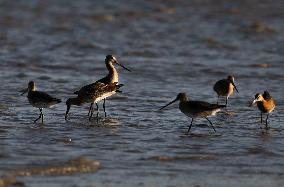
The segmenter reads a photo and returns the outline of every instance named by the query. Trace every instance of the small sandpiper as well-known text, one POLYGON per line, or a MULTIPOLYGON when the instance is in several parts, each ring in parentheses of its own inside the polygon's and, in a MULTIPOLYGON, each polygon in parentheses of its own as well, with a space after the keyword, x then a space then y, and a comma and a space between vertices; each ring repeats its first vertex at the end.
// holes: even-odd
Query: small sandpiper
POLYGON ((166 105, 159 109, 161 110, 173 103, 179 100, 179 108, 182 113, 191 118, 192 118, 190 125, 187 132, 189 133, 190 130, 194 119, 197 118, 204 118, 208 121, 215 132, 217 132, 216 131, 212 123, 207 117, 213 115, 214 115, 221 110, 221 108, 225 107, 225 105, 222 105, 212 104, 202 101, 192 101, 187 99, 186 93, 179 93, 175 99, 166 105))
MULTIPOLYGON (((99 115, 98 102, 112 95, 116 92, 120 92, 119 88, 123 86, 122 84, 117 84, 117 82, 108 84, 105 84, 100 82, 96 82, 85 86, 81 88, 78 92, 78 96, 75 98, 70 98, 66 101, 67 109, 65 114, 65 118, 67 121, 67 118, 71 105, 81 106, 82 104, 91 102, 93 104, 95 103, 97 107, 97 121, 98 123, 99 115)), ((91 108, 89 119, 90 120, 91 120, 93 113, 93 108, 91 108)))
MULTIPOLYGON (((131 72, 130 70, 123 65, 118 62, 116 58, 112 55, 107 55, 105 59, 106 68, 107 68, 109 73, 103 78, 95 82, 98 82, 106 84, 117 83, 118 85, 119 77, 118 73, 114 66, 114 64, 116 64, 120 66, 126 70, 130 72, 131 72)), ((106 97, 102 100, 104 100, 103 105, 104 113, 106 118, 106 114, 105 105, 106 97)), ((88 117, 93 107, 93 104, 95 103, 91 103, 88 114, 88 117)), ((116 93, 114 91, 113 94, 110 94, 108 97, 114 94, 116 93)), ((78 91, 77 91, 73 93, 76 94, 78 94, 78 91)))
POLYGON ((230 75, 226 78, 228 79, 223 79, 216 82, 213 88, 215 92, 216 92, 218 96, 217 103, 217 105, 219 101, 219 97, 221 96, 225 96, 226 98, 226 107, 227 105, 228 99, 233 93, 233 92, 235 88, 238 93, 238 90, 234 82, 234 77, 231 75, 230 75))
POLYGON ((43 114, 42 112, 43 108, 50 108, 56 104, 60 103, 61 101, 62 100, 53 97, 44 92, 40 91, 36 91, 36 87, 34 81, 30 81, 28 84, 28 88, 24 89, 22 94, 21 95, 25 94, 27 91, 28 93, 27 97, 30 104, 34 107, 39 108, 40 112, 40 113, 39 117, 33 122, 36 123, 40 118, 42 121, 43 124, 43 114))
POLYGON ((262 117, 263 113, 267 113, 266 121, 265 126, 267 130, 268 128, 268 121, 269 115, 275 108, 276 104, 273 98, 268 91, 264 91, 264 93, 262 94, 258 93, 255 95, 255 99, 251 102, 250 106, 251 106, 256 103, 257 103, 257 106, 261 113, 261 125, 262 123, 262 117))

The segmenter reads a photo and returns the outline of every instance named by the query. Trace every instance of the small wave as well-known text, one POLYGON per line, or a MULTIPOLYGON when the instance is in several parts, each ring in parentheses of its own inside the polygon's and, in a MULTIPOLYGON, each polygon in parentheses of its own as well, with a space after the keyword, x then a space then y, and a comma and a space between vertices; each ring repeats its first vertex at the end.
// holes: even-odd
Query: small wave
POLYGON ((50 165, 38 167, 28 167, 19 169, 15 169, 7 173, 5 177, 0 178, 0 187, 2 187, 12 185, 18 185, 23 186, 23 183, 20 182, 16 180, 16 177, 23 176, 44 175, 70 175, 76 173, 87 173, 96 172, 100 167, 100 162, 93 160, 91 160, 83 156, 67 161, 65 164, 50 165))
POLYGON ((138 56, 145 57, 153 58, 158 57, 158 54, 152 51, 148 50, 139 50, 141 51, 135 50, 131 50, 127 51, 123 54, 130 57, 134 57, 138 56))
POLYGON ((24 183, 23 183, 19 181, 17 181, 15 177, 2 177, 4 178, 0 178, 0 187, 4 187, 13 185, 14 186, 24 186, 24 183))
POLYGON ((270 34, 277 33, 279 32, 278 29, 272 27, 267 25, 267 24, 261 21, 256 21, 254 22, 253 22, 246 26, 240 28, 240 31, 244 33, 255 34, 255 33, 259 33, 270 34))
POLYGON ((254 67, 261 68, 266 68, 271 67, 271 64, 265 63, 260 63, 258 64, 253 64, 249 65, 251 67, 256 68, 254 67))
POLYGON ((203 41, 207 44, 208 47, 213 48, 218 48, 216 49, 221 48, 231 50, 235 50, 239 49, 239 46, 231 44, 225 43, 216 39, 212 37, 205 37, 204 39, 203 37, 203 41))
POLYGON ((248 148, 247 150, 249 154, 254 154, 258 155, 258 154, 267 156, 271 157, 269 156, 279 156, 279 157, 282 155, 279 155, 271 151, 265 149, 261 147, 255 147, 253 148, 248 148))
POLYGON ((215 160, 217 159, 216 156, 212 155, 205 156, 197 155, 192 155, 190 156, 153 156, 146 159, 147 160, 165 161, 169 161, 182 160, 215 160))
POLYGON ((98 161, 90 160, 83 156, 80 156, 80 157, 67 161, 65 164, 51 165, 39 167, 34 167, 19 169, 14 170, 9 173, 13 176, 23 176, 42 175, 68 175, 76 173, 82 173, 95 172, 100 168, 100 164, 98 161))

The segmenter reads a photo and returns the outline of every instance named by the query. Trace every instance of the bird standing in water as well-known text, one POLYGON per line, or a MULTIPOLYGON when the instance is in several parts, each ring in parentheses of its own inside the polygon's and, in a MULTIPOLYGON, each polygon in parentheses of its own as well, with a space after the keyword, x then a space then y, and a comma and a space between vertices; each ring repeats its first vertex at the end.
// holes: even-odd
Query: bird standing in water
MULTIPOLYGON (((97 81, 96 80, 96 84, 98 82, 106 84, 117 83, 118 85, 119 77, 118 73, 114 66, 114 64, 116 64, 120 66, 126 70, 130 72, 131 72, 130 70, 118 62, 116 58, 112 55, 107 55, 105 59, 106 68, 108 69, 108 75, 101 79, 97 81)), ((106 114, 105 105, 106 97, 102 100, 104 100, 103 105, 104 113, 106 118, 106 114)), ((88 115, 88 117, 91 112, 94 103, 92 102, 89 109, 88 115)), ((115 94, 115 92, 111 92, 113 93, 108 96, 108 97, 114 94, 115 94)), ((76 94, 78 94, 78 91, 77 91, 73 93, 76 94)))
POLYGON ((43 124, 43 114, 42 112, 43 108, 50 108, 56 104, 60 103, 61 101, 62 100, 52 97, 46 93, 41 91, 36 91, 36 87, 34 81, 30 81, 28 84, 28 88, 25 89, 21 95, 22 95, 28 92, 28 93, 27 97, 30 104, 34 107, 39 108, 40 112, 40 113, 39 117, 33 122, 36 123, 40 118, 42 121, 43 124))
MULTIPOLYGON (((119 88, 123 86, 122 84, 117 84, 117 82, 109 84, 105 84, 100 82, 96 82, 85 86, 81 88, 78 92, 78 96, 75 98, 70 98, 66 101, 67 109, 65 115, 65 120, 67 120, 67 118, 71 105, 81 106, 82 104, 91 102, 93 104, 95 103, 97 107, 97 121, 98 123, 99 115, 98 104, 96 103, 104 99, 112 95, 116 92, 120 92, 119 88)), ((89 119, 90 120, 91 120, 93 113, 93 108, 91 108, 89 119)))
POLYGON ((188 100, 186 93, 179 93, 175 99, 166 105, 159 109, 161 110, 173 103, 179 100, 179 108, 182 113, 191 118, 192 118, 190 125, 188 129, 188 134, 190 130, 194 119, 197 118, 204 118, 208 121, 215 132, 217 132, 216 131, 212 123, 207 117, 213 115, 214 115, 221 110, 221 108, 225 107, 225 105, 222 105, 212 104, 202 101, 196 101, 188 100))
POLYGON ((268 121, 269 115, 275 108, 276 104, 273 98, 269 93, 268 91, 264 91, 264 93, 263 94, 257 93, 255 96, 255 98, 250 105, 251 106, 256 103, 257 103, 257 106, 261 113, 261 125, 263 121, 262 117, 263 113, 267 113, 267 116, 265 122, 266 122, 265 125, 266 129, 268 129, 268 121))
POLYGON ((218 105, 219 97, 221 96, 225 96, 226 98, 226 107, 227 105, 228 99, 233 93, 233 92, 235 88, 238 93, 238 90, 234 82, 234 77, 231 75, 230 75, 226 78, 228 79, 223 79, 216 82, 213 88, 215 92, 216 92, 218 96, 217 103, 218 105))

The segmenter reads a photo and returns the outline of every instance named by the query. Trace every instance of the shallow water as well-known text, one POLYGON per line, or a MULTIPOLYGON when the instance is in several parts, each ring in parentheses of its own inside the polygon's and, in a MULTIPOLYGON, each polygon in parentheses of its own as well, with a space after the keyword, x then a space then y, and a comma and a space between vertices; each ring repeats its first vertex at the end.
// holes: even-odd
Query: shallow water
POLYGON ((0 88, 0 176, 5 176, 18 169, 55 166, 81 156, 100 162, 101 168, 98 172, 80 173, 69 175, 33 175, 26 177, 17 177, 17 181, 27 186, 196 186, 282 186, 284 179, 283 86, 284 76, 283 56, 284 52, 283 21, 283 1, 217 1, 213 0, 197 1, 103 1, 42 1, 31 0, 27 1, 0 1, 0 77, 2 84, 0 88), (87 116, 88 106, 71 108, 69 121, 64 121, 65 100, 72 95, 73 91, 104 76, 107 72, 104 63, 105 54, 115 54, 120 62, 133 71, 130 73, 118 67, 120 75, 120 82, 126 85, 122 89, 123 93, 114 96, 106 102, 108 117, 97 124, 95 119, 89 123, 87 116), (195 120, 190 136, 186 133, 190 120, 177 109, 177 104, 163 111, 157 111, 162 106, 174 99, 179 91, 187 92, 190 99, 216 102, 217 98, 212 87, 217 80, 224 78, 229 74, 233 74, 239 91, 230 98, 227 110, 214 117, 210 118, 215 125, 217 134, 209 127, 206 120, 195 120), (35 80, 38 90, 44 90, 56 97, 62 98, 64 102, 49 110, 44 110, 45 118, 44 125, 32 124, 33 120, 38 116, 38 110, 30 106, 26 97, 20 96, 19 90, 26 87, 29 80, 35 80), (259 129, 259 111, 255 108, 249 108, 248 103, 256 93, 269 90, 277 102, 277 107, 271 116, 269 123, 271 129, 267 131, 259 129))

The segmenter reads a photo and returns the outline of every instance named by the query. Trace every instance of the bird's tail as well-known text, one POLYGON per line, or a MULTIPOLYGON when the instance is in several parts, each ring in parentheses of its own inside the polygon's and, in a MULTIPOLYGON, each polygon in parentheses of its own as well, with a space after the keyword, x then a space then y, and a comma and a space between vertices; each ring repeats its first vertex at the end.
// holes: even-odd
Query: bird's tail
POLYGON ((53 101, 55 101, 57 103, 61 103, 63 101, 60 99, 54 98, 53 101))
POLYGON ((117 86, 116 84, 116 91, 114 92, 121 93, 123 92, 118 89, 125 85, 121 84, 118 84, 117 86))
POLYGON ((265 100, 269 100, 271 97, 270 93, 266 90, 265 92, 264 90, 264 93, 262 95, 265 100))
POLYGON ((118 89, 122 87, 123 86, 125 85, 122 84, 118 84, 117 86, 116 84, 116 89, 118 89))
POLYGON ((218 105, 218 108, 225 108, 227 106, 225 105, 218 105))

